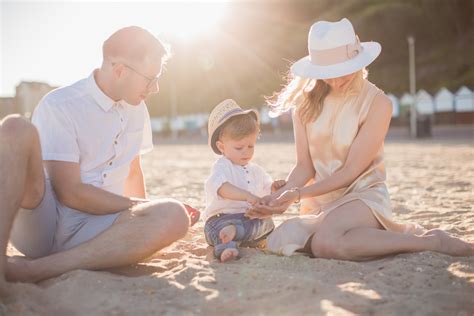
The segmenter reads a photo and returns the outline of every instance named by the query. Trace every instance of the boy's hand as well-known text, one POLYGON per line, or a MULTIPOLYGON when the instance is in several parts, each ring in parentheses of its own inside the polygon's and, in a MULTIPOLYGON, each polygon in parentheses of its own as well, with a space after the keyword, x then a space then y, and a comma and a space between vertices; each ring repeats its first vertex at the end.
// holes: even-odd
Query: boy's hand
POLYGON ((249 203, 253 206, 259 204, 261 200, 262 199, 254 195, 249 192, 247 195, 246 200, 249 203))
POLYGON ((271 190, 272 193, 283 187, 287 183, 286 180, 276 180, 272 183, 271 190))

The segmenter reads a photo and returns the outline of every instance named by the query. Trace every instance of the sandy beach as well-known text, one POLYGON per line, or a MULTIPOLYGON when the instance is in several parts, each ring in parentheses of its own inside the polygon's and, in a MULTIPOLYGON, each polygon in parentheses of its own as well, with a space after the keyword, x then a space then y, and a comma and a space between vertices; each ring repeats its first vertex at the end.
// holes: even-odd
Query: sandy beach
MULTIPOLYGON (((362 263, 310 258, 305 256, 283 257, 267 254, 257 249, 244 249, 241 260, 227 264, 213 263, 202 233, 204 223, 200 221, 188 234, 186 238, 157 254, 148 262, 109 271, 74 271, 35 285, 19 284, 14 286, 15 295, 0 307, 0 315, 148 315, 238 315, 303 315, 312 314, 349 315, 353 314, 376 315, 474 315, 474 258, 457 258, 430 252, 397 255, 362 263)), ((417 222, 427 228, 439 227, 468 240, 474 241, 474 150, 472 138, 422 141, 395 139, 387 142, 385 148, 388 183, 395 219, 402 221, 417 222)), ((193 145, 157 145, 152 153, 144 156, 144 167, 150 198, 173 197, 201 209, 205 206, 203 184, 215 157, 205 144, 193 145)), ((257 144, 255 162, 264 167, 275 178, 284 178, 294 163, 294 148, 291 142, 257 144)), ((275 218, 276 225, 298 213, 294 208, 284 215, 275 218)), ((19 254, 11 245, 8 250, 9 255, 19 254)))

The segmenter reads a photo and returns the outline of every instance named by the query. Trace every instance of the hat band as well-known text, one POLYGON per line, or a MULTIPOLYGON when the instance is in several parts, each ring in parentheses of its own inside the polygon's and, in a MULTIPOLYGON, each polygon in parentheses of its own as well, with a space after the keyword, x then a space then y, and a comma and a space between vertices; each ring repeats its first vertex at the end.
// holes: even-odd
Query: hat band
POLYGON ((229 117, 230 116, 236 113, 244 112, 243 111, 243 110, 239 108, 236 108, 226 113, 220 118, 218 122, 219 124, 229 117))
POLYGON ((327 66, 342 63, 350 60, 354 58, 362 52, 362 47, 359 39, 357 35, 355 43, 324 50, 309 50, 311 63, 316 65, 323 66, 327 66))

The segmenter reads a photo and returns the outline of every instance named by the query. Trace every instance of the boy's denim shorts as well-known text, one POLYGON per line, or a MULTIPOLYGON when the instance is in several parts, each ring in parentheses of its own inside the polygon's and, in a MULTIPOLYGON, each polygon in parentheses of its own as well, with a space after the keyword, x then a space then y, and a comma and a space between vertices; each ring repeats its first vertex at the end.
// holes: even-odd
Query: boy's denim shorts
POLYGON ((259 242, 269 235, 274 230, 274 224, 271 218, 265 219, 250 219, 246 217, 244 213, 238 213, 236 214, 220 214, 210 217, 206 222, 204 228, 205 238, 209 245, 214 246, 221 244, 222 242, 219 237, 219 233, 221 229, 232 224, 236 227, 236 235, 234 239, 239 245, 250 246, 259 242))

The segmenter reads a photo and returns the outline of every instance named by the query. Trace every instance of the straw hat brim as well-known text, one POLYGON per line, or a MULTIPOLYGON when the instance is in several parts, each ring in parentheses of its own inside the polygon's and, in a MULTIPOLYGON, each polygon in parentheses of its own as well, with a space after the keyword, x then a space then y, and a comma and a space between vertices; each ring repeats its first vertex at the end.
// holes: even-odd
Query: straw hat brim
POLYGON ((360 44, 363 48, 361 53, 360 53, 354 58, 344 62, 332 65, 325 66, 321 66, 311 63, 309 55, 300 59, 291 66, 291 71, 294 75, 305 78, 320 79, 327 79, 341 77, 355 72, 371 64, 379 55, 381 51, 381 45, 376 42, 364 42, 360 44))
POLYGON ((240 115, 244 115, 250 113, 254 115, 258 125, 259 123, 259 115, 257 111, 253 109, 248 109, 250 110, 245 110, 241 112, 239 112, 229 116, 217 126, 216 127, 212 133, 209 138, 209 144, 215 153, 219 155, 223 155, 222 154, 217 147, 216 143, 218 139, 220 129, 221 129, 222 125, 226 122, 231 118, 240 115))

